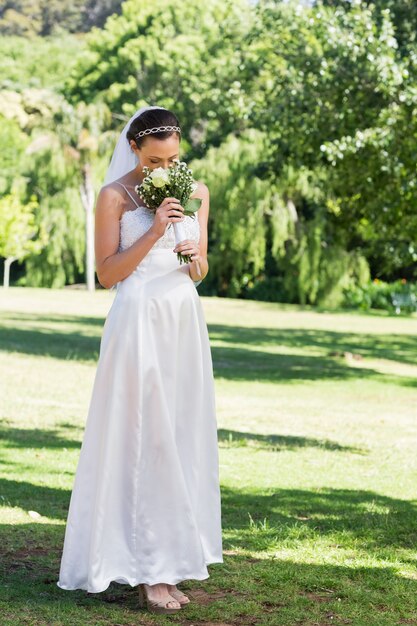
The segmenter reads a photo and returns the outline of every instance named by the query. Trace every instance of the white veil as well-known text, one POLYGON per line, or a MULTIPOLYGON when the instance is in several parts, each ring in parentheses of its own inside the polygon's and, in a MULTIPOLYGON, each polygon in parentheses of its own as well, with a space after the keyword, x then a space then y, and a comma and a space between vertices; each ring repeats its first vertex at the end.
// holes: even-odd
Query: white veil
POLYGON ((127 139, 127 132, 133 120, 143 112, 150 109, 163 109, 166 107, 156 106, 144 106, 137 110, 131 117, 123 129, 120 135, 113 153, 103 184, 106 185, 121 177, 136 167, 138 162, 136 155, 131 148, 127 139))

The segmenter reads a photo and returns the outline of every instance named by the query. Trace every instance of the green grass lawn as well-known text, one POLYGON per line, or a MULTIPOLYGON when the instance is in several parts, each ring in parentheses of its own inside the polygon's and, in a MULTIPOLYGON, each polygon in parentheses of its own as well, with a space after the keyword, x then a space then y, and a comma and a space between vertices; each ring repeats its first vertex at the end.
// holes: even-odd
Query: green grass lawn
POLYGON ((176 623, 182 626, 329 625, 379 626, 417 624, 417 317, 395 317, 384 314, 335 313, 287 305, 216 298, 201 298, 209 329, 215 373, 222 501, 224 563, 209 566, 210 578, 204 581, 186 581, 180 586, 190 594, 193 603, 174 616, 154 616, 137 606, 137 589, 114 583, 102 594, 62 590, 56 587, 69 500, 93 382, 103 324, 115 293, 101 290, 94 294, 72 289, 55 290, 14 288, 0 294, 0 361, 2 437, 1 516, 1 550, 0 625, 142 625, 176 623))

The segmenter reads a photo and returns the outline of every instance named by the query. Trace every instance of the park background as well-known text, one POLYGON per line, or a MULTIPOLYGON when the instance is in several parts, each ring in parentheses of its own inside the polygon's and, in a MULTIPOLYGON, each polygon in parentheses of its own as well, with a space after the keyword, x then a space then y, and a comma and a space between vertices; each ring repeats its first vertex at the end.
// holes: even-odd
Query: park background
POLYGON ((80 2, 23 0, 6 4, 0 20, 2 67, 0 71, 1 152, 0 157, 0 258, 14 285, 56 287, 87 282, 87 242, 92 235, 88 225, 118 133, 139 106, 156 103, 176 111, 182 128, 181 158, 191 163, 195 177, 207 183, 211 194, 209 260, 211 271, 200 288, 200 294, 336 307, 379 308, 408 312, 417 309, 417 183, 416 179, 417 93, 417 12, 411 0, 341 1, 327 0, 311 6, 298 2, 197 1, 148 3, 135 1, 80 2))
POLYGON ((6 626, 167 623, 137 610, 136 590, 115 584, 102 594, 66 593, 56 587, 66 516, 98 356, 102 326, 115 294, 98 287, 91 261, 92 222, 95 201, 121 128, 138 107, 151 103, 175 111, 182 127, 181 156, 210 190, 209 273, 198 288, 210 332, 217 397, 225 562, 211 567, 208 582, 188 581, 184 586, 194 601, 183 616, 169 618, 183 626, 327 626, 334 624, 385 626, 417 623, 417 457, 417 342, 416 338, 417 218, 417 11, 413 0, 331 0, 316 2, 219 0, 145 1, 6 0, 0 9, 0 259, 4 285, 0 298, 1 526, 1 568, 0 605, 6 626))

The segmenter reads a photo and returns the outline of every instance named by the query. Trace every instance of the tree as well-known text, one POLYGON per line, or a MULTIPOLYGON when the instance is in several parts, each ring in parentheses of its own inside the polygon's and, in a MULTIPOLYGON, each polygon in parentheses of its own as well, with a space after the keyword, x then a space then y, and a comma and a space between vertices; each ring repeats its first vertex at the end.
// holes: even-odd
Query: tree
POLYGON ((205 292, 227 296, 236 297, 264 271, 266 248, 266 231, 272 192, 267 181, 263 181, 256 174, 256 164, 260 159, 265 146, 265 136, 254 129, 250 129, 238 137, 231 133, 218 148, 212 147, 207 151, 205 158, 191 162, 194 178, 204 180, 210 189, 209 240, 208 244, 210 271, 204 283, 205 292))
POLYGON ((417 32, 417 12, 414 0, 322 0, 315 4, 320 5, 329 6, 335 8, 341 8, 345 11, 349 11, 353 8, 362 6, 367 7, 373 6, 376 23, 380 24, 384 19, 383 15, 388 11, 394 27, 395 37, 398 43, 401 54, 407 56, 410 50, 415 48, 417 32))
POLYGON ((62 92, 66 76, 79 55, 83 53, 84 41, 81 37, 67 33, 61 33, 58 37, 44 37, 36 36, 29 38, 20 36, 0 36, 0 54, 2 61, 0 68, 0 85, 2 89, 20 92, 24 89, 31 88, 46 88, 55 91, 62 92))
POLYGON ((417 278, 417 175, 415 163, 415 149, 417 134, 417 87, 409 86, 400 93, 397 102, 383 110, 374 126, 332 142, 324 143, 322 149, 331 166, 329 181, 336 200, 333 207, 342 226, 347 229, 353 221, 356 225, 355 231, 365 243, 365 249, 373 264, 375 276, 396 277, 406 275, 417 278))
MULTIPOLYGON (((62 248, 67 237, 77 244, 77 248, 68 248, 65 253, 78 252, 78 265, 80 273, 85 269, 88 290, 93 291, 95 287, 94 260, 94 234, 95 174, 96 169, 101 170, 102 142, 106 145, 106 134, 101 131, 109 122, 109 112, 106 106, 80 103, 75 108, 64 101, 51 127, 55 130, 38 129, 33 141, 28 147, 26 152, 31 158, 30 174, 43 186, 41 194, 42 203, 53 203, 55 216, 59 215, 55 208, 59 202, 63 202, 66 216, 60 215, 60 229, 64 238, 61 243, 62 248), (84 209, 84 218, 78 211, 84 209), (85 254, 85 264, 81 259, 85 254)), ((39 261, 31 256, 26 263, 37 265, 39 261)), ((66 279, 57 263, 56 268, 60 275, 61 282, 66 279)), ((58 225, 56 222, 49 227, 56 233, 58 225)), ((68 269, 73 272, 74 268, 69 257, 68 269)))
POLYGON ((203 155, 209 145, 219 145, 227 133, 246 128, 250 102, 240 81, 242 53, 240 44, 250 25, 251 9, 246 0, 187 0, 181 3, 174 0, 161 0, 156 3, 143 3, 136 0, 127 0, 122 7, 122 15, 110 17, 103 30, 95 30, 87 36, 87 51, 69 76, 66 92, 70 101, 105 102, 113 113, 113 127, 120 126, 120 120, 126 120, 140 105, 158 103, 176 112, 184 129, 184 148, 191 158, 203 155))
POLYGON ((5 35, 18 35, 28 37, 36 35, 46 36, 52 34, 67 31, 72 33, 89 31, 93 27, 102 27, 109 15, 120 12, 120 8, 123 0, 14 0, 4 0, 0 9, 0 34, 5 35))
POLYGON ((45 244, 47 239, 45 230, 41 227, 39 230, 35 224, 34 208, 38 205, 33 197, 27 204, 23 204, 16 192, 0 197, 0 256, 5 258, 4 268, 3 287, 8 289, 9 285, 10 267, 13 262, 17 260, 21 261, 28 255, 32 253, 37 254, 45 244))
POLYGON ((21 190, 21 197, 27 200, 34 194, 38 200, 38 206, 35 211, 35 220, 38 227, 43 226, 49 235, 47 245, 37 254, 30 254, 25 260, 26 276, 20 280, 21 284, 37 286, 61 286, 75 281, 87 267, 88 285, 90 290, 94 288, 94 260, 92 252, 93 229, 92 222, 96 170, 100 179, 107 153, 107 134, 101 130, 109 124, 109 113, 106 105, 86 105, 82 103, 73 108, 63 97, 48 90, 29 89, 21 92, 3 92, 0 102, 0 110, 12 117, 12 121, 20 126, 25 140, 26 146, 19 163, 14 163, 14 175, 18 172, 21 190), (83 260, 86 253, 86 266, 83 260))
POLYGON ((364 250, 376 271, 377 265, 388 277, 397 269, 412 262, 409 243, 415 236, 413 213, 414 166, 412 160, 413 133, 404 141, 407 127, 414 129, 414 123, 411 119, 416 76, 414 57, 407 59, 401 58, 389 12, 377 13, 374 7, 353 1, 347 10, 317 4, 311 8, 302 8, 295 3, 259 2, 256 8, 257 17, 247 43, 245 63, 250 75, 261 57, 264 63, 253 84, 255 103, 251 116, 252 125, 264 130, 270 140, 269 167, 271 179, 278 177, 285 186, 283 176, 290 166, 295 170, 305 168, 310 171, 313 184, 322 185, 322 209, 300 197, 297 209, 301 223, 311 221, 318 209, 326 218, 322 246, 329 246, 329 241, 347 251, 364 250), (379 138, 380 155, 376 154, 375 139, 372 147, 345 158, 371 136, 379 138), (399 116, 399 123, 392 121, 399 116))

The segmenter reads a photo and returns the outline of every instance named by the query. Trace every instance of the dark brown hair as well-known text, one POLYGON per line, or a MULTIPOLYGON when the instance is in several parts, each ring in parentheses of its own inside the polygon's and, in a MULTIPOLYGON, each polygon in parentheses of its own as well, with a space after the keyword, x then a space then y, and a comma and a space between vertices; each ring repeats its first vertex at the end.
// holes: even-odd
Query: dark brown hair
POLYGON ((126 134, 127 139, 129 143, 133 139, 139 149, 148 136, 153 136, 159 139, 165 139, 175 133, 177 133, 181 141, 181 134, 176 131, 160 131, 145 135, 135 139, 135 136, 138 132, 160 126, 180 126, 179 122, 175 114, 171 111, 167 109, 150 109, 145 111, 133 120, 126 134))

